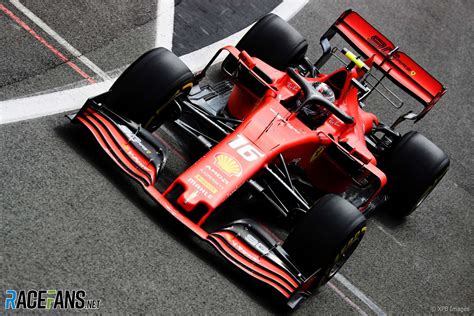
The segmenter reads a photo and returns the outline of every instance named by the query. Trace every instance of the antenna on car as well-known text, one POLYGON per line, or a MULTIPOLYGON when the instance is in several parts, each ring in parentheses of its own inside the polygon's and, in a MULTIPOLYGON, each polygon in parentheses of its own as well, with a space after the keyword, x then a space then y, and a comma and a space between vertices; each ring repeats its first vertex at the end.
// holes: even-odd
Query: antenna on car
MULTIPOLYGON (((404 101, 394 92, 385 85, 382 82, 390 72, 383 73, 381 77, 377 78, 372 72, 373 67, 368 71, 367 71, 363 81, 361 82, 368 86, 369 90, 359 97, 359 102, 361 102, 365 99, 375 91, 379 94, 385 99, 393 106, 398 109, 404 106, 404 101), (379 86, 381 87, 396 99, 397 101, 395 102, 391 99, 381 90, 380 90, 379 86), (368 81, 369 77, 374 79, 376 81, 373 83, 368 81)), ((329 53, 347 67, 349 63, 346 63, 343 59, 338 56, 337 52, 344 54, 343 50, 342 50, 337 47, 333 47, 329 53)), ((388 53, 382 62, 380 66, 382 66, 385 61, 391 59, 398 50, 399 48, 398 46, 388 53)))

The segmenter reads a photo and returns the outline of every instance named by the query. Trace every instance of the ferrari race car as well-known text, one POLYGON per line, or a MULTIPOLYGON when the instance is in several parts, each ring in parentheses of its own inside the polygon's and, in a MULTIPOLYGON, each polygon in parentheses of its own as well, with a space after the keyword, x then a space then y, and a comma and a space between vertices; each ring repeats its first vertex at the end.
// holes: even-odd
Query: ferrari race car
POLYGON ((359 244, 366 231, 366 216, 382 207, 399 216, 407 216, 418 207, 446 173, 450 162, 446 154, 428 139, 414 130, 402 135, 395 128, 405 120, 419 121, 427 114, 446 91, 443 85, 387 39, 356 12, 349 10, 342 14, 321 38, 322 56, 313 64, 306 56, 307 42, 295 29, 277 15, 269 14, 258 21, 236 45, 220 48, 202 71, 194 73, 175 55, 167 49, 157 48, 147 52, 130 65, 107 92, 89 99, 78 113, 69 116, 71 120, 87 127, 107 154, 123 171, 140 184, 153 199, 179 221, 212 246, 230 262, 248 274, 276 289, 292 309, 335 275, 359 244), (374 114, 364 109, 367 98, 375 91, 397 107, 401 105, 388 98, 382 81, 385 77, 422 104, 422 111, 404 113, 390 125, 385 124, 374 114), (176 146, 194 158, 175 174, 168 170, 167 162, 177 159, 176 146), (219 82, 208 81, 211 65, 226 53, 219 70, 219 82), (342 67, 329 73, 320 71, 329 62, 343 61, 342 67), (164 129, 183 141, 165 142, 158 132, 164 129), (339 48, 333 45, 335 35, 351 48, 339 48))

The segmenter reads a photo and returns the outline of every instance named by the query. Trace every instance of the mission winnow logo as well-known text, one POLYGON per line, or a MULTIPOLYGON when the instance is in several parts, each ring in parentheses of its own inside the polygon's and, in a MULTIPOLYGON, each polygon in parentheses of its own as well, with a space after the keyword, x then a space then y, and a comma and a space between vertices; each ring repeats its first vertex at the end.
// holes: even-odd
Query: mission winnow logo
POLYGON ((43 309, 47 310, 56 309, 99 309, 100 305, 100 300, 96 299, 86 299, 86 291, 82 290, 57 290, 53 289, 49 290, 14 290, 10 289, 5 291, 6 297, 4 306, 6 310, 27 309, 43 309))

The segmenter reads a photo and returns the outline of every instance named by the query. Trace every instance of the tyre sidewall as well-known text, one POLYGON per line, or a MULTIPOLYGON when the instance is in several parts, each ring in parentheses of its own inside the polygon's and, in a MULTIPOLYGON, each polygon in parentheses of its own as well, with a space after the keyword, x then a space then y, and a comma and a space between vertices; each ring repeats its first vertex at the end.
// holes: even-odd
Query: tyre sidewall
POLYGON ((412 131, 406 134, 396 143, 383 162, 382 169, 387 174, 387 185, 385 189, 390 199, 388 205, 394 212, 402 216, 410 215, 416 208, 418 203, 426 191, 436 184, 445 174, 449 166, 449 159, 443 151, 425 137, 417 132, 412 131))
POLYGON ((134 121, 143 125, 147 124, 154 115, 169 104, 172 99, 179 94, 180 90, 189 91, 185 88, 192 82, 193 74, 179 58, 165 48, 156 48, 144 54, 125 70, 123 74, 119 77, 110 90, 106 103, 113 110, 134 121))
POLYGON ((354 206, 342 198, 332 194, 328 194, 317 201, 308 213, 295 227, 285 241, 283 246, 293 259, 306 275, 310 275, 315 272, 318 268, 326 269, 332 265, 337 256, 358 231, 365 227, 366 219, 354 206))

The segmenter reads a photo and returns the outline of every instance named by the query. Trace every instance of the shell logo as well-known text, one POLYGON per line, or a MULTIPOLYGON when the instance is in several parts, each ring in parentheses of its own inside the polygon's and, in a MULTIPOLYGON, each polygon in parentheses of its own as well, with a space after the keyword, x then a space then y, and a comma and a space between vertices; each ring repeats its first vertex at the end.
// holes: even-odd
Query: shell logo
POLYGON ((242 173, 242 168, 240 163, 234 158, 230 155, 225 153, 218 153, 213 157, 215 157, 215 161, 214 162, 216 166, 229 176, 240 176, 242 173))

